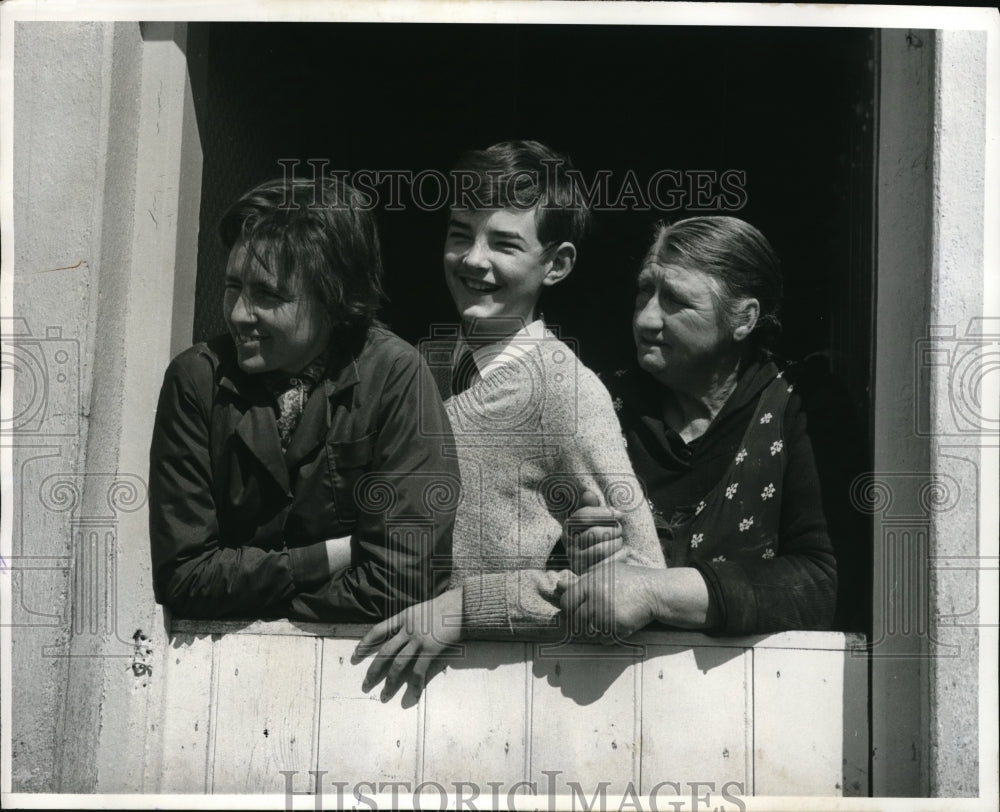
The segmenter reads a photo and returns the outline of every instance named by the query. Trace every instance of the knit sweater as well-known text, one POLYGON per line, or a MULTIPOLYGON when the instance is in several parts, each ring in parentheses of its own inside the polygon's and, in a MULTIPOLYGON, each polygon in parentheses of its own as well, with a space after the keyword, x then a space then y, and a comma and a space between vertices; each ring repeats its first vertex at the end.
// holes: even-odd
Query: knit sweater
POLYGON ((566 344, 550 335, 489 373, 464 392, 448 399, 445 404, 453 429, 463 485, 463 496, 457 512, 454 538, 452 586, 462 585, 465 636, 494 638, 515 637, 550 638, 560 634, 557 581, 569 572, 545 568, 568 514, 575 509, 584 490, 596 492, 602 505, 610 504, 624 513, 625 563, 656 567, 665 566, 651 512, 630 464, 608 392, 594 373, 584 366, 566 344))

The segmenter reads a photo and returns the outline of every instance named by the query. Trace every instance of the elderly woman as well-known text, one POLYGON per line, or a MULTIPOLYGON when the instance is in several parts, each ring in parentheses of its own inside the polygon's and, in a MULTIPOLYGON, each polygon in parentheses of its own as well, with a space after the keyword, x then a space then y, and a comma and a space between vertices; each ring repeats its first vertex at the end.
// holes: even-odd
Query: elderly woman
POLYGON ((435 385, 416 350, 374 321, 381 294, 381 258, 374 220, 357 191, 332 179, 320 185, 289 180, 264 183, 246 194, 223 216, 219 232, 229 252, 223 310, 230 332, 179 354, 167 369, 159 400, 150 455, 150 531, 156 600, 183 617, 286 617, 305 620, 375 621, 437 594, 447 585, 458 480, 457 464, 442 451, 451 430, 435 385), (456 498, 427 497, 434 490, 454 493, 456 498))
MULTIPOLYGON (((781 281, 778 259, 761 232, 733 217, 698 217, 659 227, 639 274, 633 324, 639 374, 618 373, 607 382, 621 399, 620 417, 633 465, 650 498, 669 569, 661 571, 618 565, 613 577, 585 575, 562 597, 562 607, 583 627, 625 636, 650 622, 735 635, 794 629, 824 629, 833 623, 837 586, 836 565, 824 508, 824 494, 802 404, 793 382, 772 361, 767 349, 777 331, 781 281)), ((589 508, 572 517, 579 526, 613 518, 605 509, 589 508)))

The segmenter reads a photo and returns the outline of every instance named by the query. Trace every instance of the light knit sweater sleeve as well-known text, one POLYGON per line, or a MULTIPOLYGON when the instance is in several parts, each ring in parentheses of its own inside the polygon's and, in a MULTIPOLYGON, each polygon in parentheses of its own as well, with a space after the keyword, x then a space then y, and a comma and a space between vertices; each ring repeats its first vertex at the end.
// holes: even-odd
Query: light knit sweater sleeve
POLYGON ((561 591, 557 585, 561 579, 573 577, 568 570, 522 569, 471 576, 463 582, 463 636, 472 639, 505 639, 556 640, 565 637, 559 603, 561 591))
POLYGON ((579 362, 578 387, 579 397, 577 442, 566 448, 567 469, 578 472, 580 486, 597 493, 601 506, 610 505, 623 513, 621 521, 624 539, 623 563, 658 568, 666 566, 652 514, 642 484, 634 473, 610 396, 596 375, 579 362))
MULTIPOLYGON (((457 561, 453 583, 463 585, 464 633, 469 638, 557 639, 565 635, 559 608, 561 586, 574 576, 567 570, 555 571, 542 568, 561 534, 563 523, 585 489, 596 493, 602 505, 610 503, 625 513, 622 521, 626 546, 623 563, 661 568, 665 566, 652 517, 641 487, 632 470, 608 391, 562 342, 552 338, 541 345, 541 369, 546 370, 543 405, 539 412, 538 441, 552 450, 548 456, 530 452, 524 457, 540 467, 534 479, 519 479, 519 504, 507 505, 508 517, 520 516, 520 537, 514 546, 501 528, 494 528, 491 551, 517 550, 527 560, 519 567, 512 557, 510 567, 467 567, 457 561), (540 514, 531 518, 526 506, 537 506, 540 514), (571 358, 569 368, 563 359, 571 358)), ((456 524, 456 550, 463 547, 459 520, 456 524)), ((521 472, 531 466, 520 465, 521 472)))

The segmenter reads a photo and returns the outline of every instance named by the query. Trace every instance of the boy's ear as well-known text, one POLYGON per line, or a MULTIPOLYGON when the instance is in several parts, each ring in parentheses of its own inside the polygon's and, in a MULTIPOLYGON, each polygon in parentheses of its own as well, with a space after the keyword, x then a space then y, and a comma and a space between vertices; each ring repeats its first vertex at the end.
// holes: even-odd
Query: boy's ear
POLYGON ((574 267, 576 258, 576 248, 572 242, 562 242, 554 251, 550 260, 551 266, 543 279, 542 284, 548 286, 554 285, 566 278, 574 267))

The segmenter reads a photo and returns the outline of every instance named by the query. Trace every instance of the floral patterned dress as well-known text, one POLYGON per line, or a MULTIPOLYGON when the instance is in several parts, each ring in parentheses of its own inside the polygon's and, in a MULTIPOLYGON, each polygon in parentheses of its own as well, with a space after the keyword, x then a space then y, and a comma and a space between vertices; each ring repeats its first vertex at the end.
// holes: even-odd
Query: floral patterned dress
POLYGON ((785 408, 793 387, 787 384, 780 371, 762 393, 739 448, 722 480, 695 506, 678 509, 666 524, 670 534, 671 565, 685 565, 689 560, 719 561, 773 558, 777 552, 781 507, 781 492, 786 460, 782 428, 785 408))
POLYGON ((826 517, 823 492, 829 493, 832 506, 843 489, 835 478, 824 480, 820 474, 799 387, 801 370, 796 364, 782 371, 773 361, 765 359, 751 362, 740 374, 736 388, 703 435, 688 443, 662 421, 662 390, 652 377, 637 369, 618 370, 605 378, 621 422, 631 462, 648 495, 667 566, 692 566, 704 577, 719 624, 713 632, 733 635, 762 633, 788 629, 830 628, 836 606, 837 566, 826 517))

